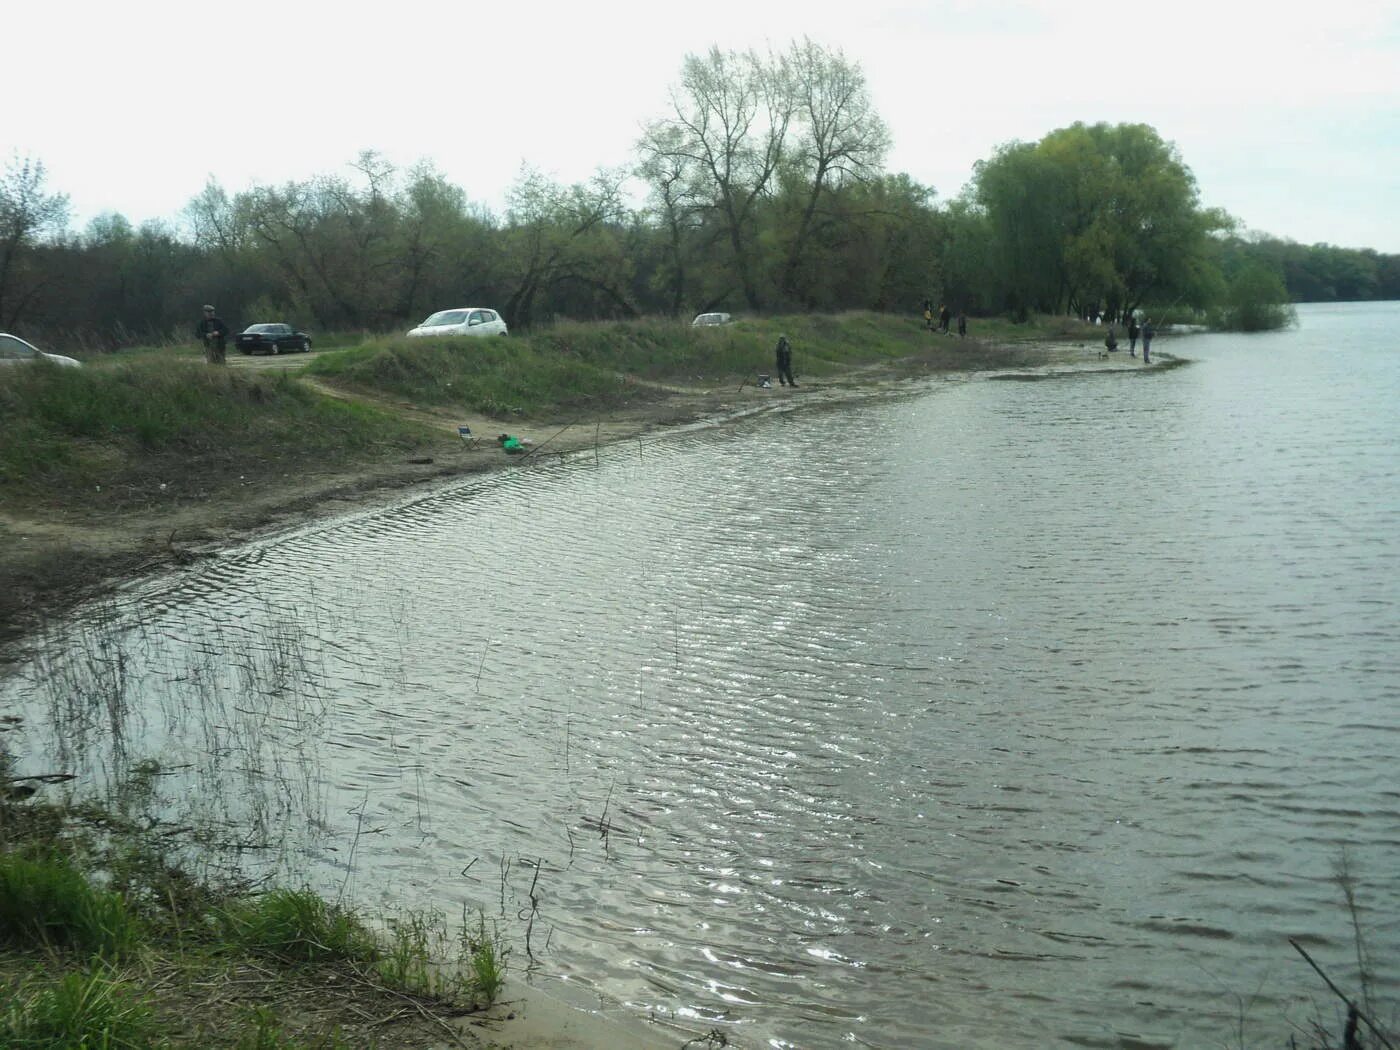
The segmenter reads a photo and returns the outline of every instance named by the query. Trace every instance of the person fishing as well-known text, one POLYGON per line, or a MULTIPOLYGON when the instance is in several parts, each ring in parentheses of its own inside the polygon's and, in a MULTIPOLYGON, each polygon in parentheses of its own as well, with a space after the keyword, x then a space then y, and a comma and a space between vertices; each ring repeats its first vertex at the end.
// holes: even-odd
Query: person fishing
POLYGON ((513 436, 503 432, 498 437, 498 443, 506 454, 517 455, 525 453, 532 449, 533 443, 530 439, 513 436))
POLYGON ((793 377, 791 364, 792 360, 792 353, 791 346, 785 334, 779 337, 775 350, 775 361, 776 371, 781 385, 795 387, 799 386, 793 377))

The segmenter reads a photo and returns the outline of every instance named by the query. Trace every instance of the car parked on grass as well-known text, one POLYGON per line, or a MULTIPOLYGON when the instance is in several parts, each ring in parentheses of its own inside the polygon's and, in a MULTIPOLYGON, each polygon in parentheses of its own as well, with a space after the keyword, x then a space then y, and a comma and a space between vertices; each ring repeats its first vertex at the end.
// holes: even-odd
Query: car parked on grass
POLYGON ((724 325, 731 323, 731 314, 723 312, 709 312, 697 315, 692 322, 692 326, 724 325))
POLYGON ((80 367, 80 362, 70 357, 43 352, 19 337, 6 333, 0 333, 0 367, 45 361, 62 367, 80 367))
POLYGON ((507 325, 497 312, 488 308, 464 307, 436 312, 406 334, 410 337, 426 337, 467 335, 471 336, 508 335, 507 325))
POLYGON ((255 353, 278 354, 283 352, 310 351, 312 347, 311 339, 306 333, 295 330, 292 326, 282 323, 259 323, 251 325, 236 337, 235 345, 240 352, 246 355, 255 353))

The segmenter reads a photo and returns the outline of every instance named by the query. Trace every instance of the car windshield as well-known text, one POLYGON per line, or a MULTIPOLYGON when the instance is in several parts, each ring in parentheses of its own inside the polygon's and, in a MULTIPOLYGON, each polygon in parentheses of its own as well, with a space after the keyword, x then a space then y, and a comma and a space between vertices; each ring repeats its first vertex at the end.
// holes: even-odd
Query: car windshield
POLYGON ((0 360, 27 360, 36 356, 36 351, 16 337, 5 335, 0 335, 0 360))
POLYGON ((450 310, 448 311, 441 311, 430 316, 420 327, 425 327, 449 325, 458 325, 464 322, 469 314, 467 310, 450 310))
POLYGON ((281 332, 285 326, 278 324, 255 324, 250 326, 246 329, 244 334, 276 334, 281 332))

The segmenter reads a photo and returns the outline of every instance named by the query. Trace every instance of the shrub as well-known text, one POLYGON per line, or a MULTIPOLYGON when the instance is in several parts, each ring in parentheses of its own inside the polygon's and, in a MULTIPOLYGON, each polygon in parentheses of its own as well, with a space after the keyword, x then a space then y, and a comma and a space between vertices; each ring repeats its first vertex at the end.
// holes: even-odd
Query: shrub
POLYGON ((1222 330, 1251 332, 1280 329, 1296 323, 1296 313, 1290 302, 1284 281, 1278 273, 1262 264, 1257 263, 1246 267, 1231 280, 1226 303, 1210 314, 1211 326, 1222 330))

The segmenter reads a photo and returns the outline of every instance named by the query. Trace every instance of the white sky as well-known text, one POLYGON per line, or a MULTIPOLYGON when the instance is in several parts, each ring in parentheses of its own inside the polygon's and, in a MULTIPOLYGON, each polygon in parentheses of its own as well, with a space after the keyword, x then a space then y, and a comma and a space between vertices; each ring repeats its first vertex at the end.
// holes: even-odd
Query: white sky
POLYGON ((1226 208, 1251 228, 1294 239, 1400 253, 1400 4, 1390 0, 1334 0, 1326 4, 1229 0, 1144 4, 1128 0, 861 0, 853 2, 603 0, 489 5, 410 0, 374 5, 255 0, 227 3, 139 0, 107 5, 52 0, 8 5, 0 45, 0 163, 27 155, 45 162, 51 189, 70 195, 76 225, 106 210, 136 221, 176 217, 212 176, 228 190, 346 171, 360 149, 377 149, 398 165, 428 158, 472 199, 497 211, 524 163, 567 183, 585 179, 598 167, 628 164, 642 123, 663 113, 687 51, 782 47, 803 34, 860 62, 895 142, 889 166, 954 197, 971 176, 973 164, 1010 139, 1032 140, 1075 121, 1146 122, 1177 146, 1197 177, 1204 204, 1226 208))

